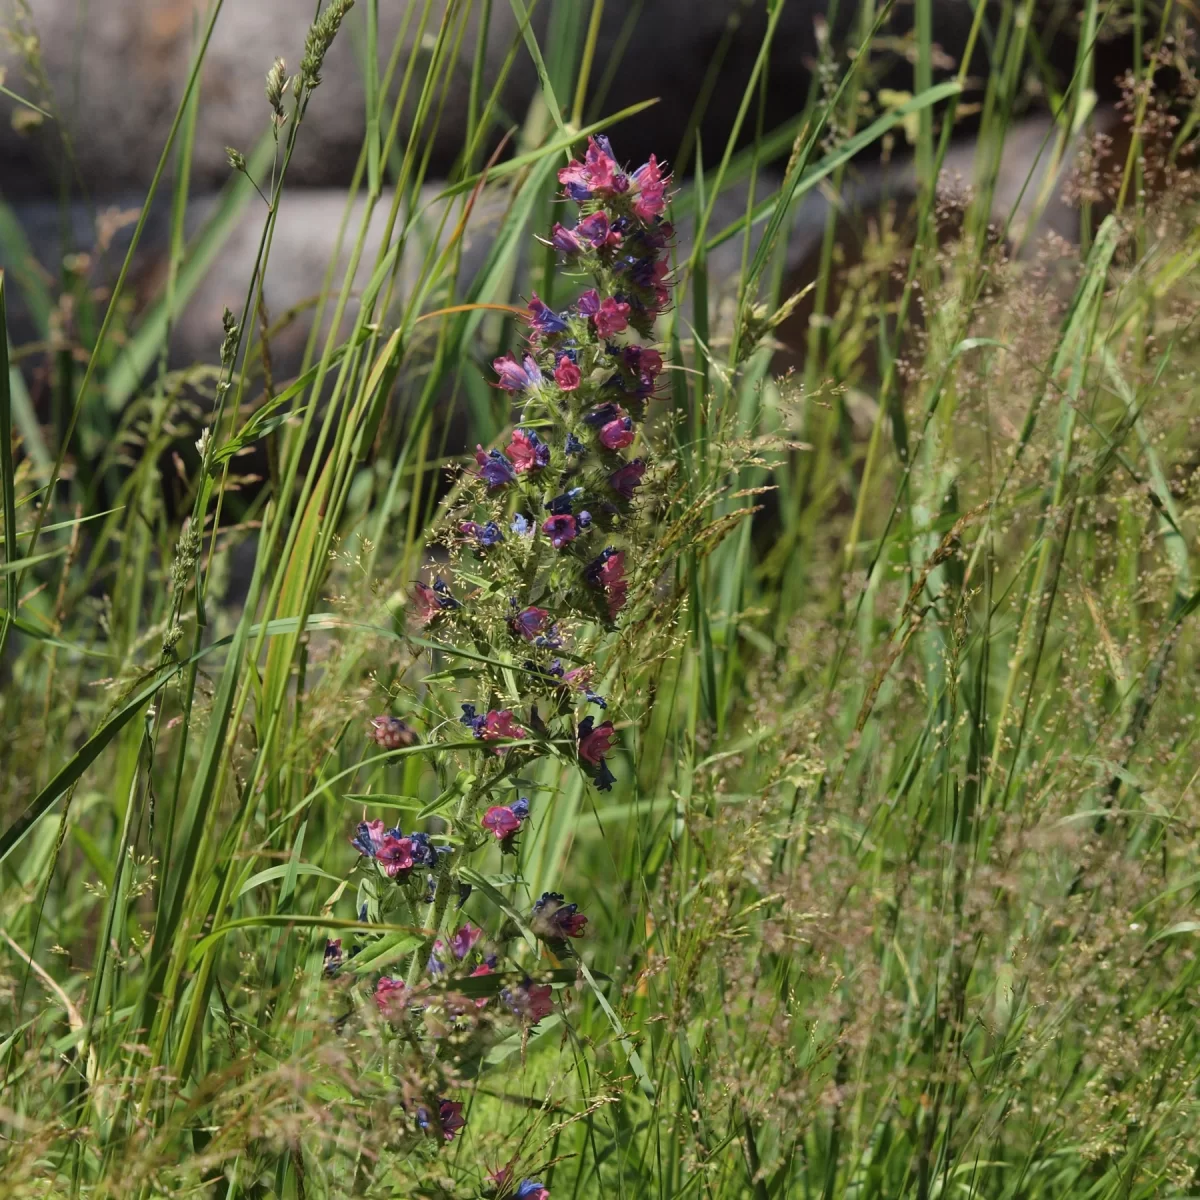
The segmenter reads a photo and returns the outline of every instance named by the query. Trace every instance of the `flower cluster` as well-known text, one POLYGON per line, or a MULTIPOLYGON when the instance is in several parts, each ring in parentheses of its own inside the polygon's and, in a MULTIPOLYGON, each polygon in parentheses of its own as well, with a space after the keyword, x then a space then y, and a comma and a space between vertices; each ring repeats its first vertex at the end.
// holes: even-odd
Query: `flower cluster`
MULTIPOLYGON (((560 966, 589 921, 561 892, 543 892, 522 922, 506 898, 501 932, 493 938, 449 908, 456 894, 460 911, 480 878, 459 868, 471 855, 497 845, 502 854, 519 854, 517 840, 531 817, 530 798, 512 793, 538 757, 568 758, 603 792, 613 788, 620 733, 609 713, 620 697, 598 682, 606 669, 598 654, 607 638, 630 622, 639 577, 652 577, 638 544, 651 508, 643 499, 655 467, 641 428, 660 392, 664 358, 652 344, 655 322, 671 303, 668 250, 674 231, 664 217, 670 178, 654 157, 633 172, 619 166, 607 139, 598 135, 558 176, 566 198, 579 206, 575 222, 554 225, 549 242, 560 254, 562 270, 543 295, 529 296, 526 346, 494 360, 495 386, 513 402, 512 431, 494 447, 477 446, 440 537, 440 574, 410 590, 410 617, 458 668, 440 679, 472 679, 471 692, 440 703, 442 722, 424 741, 401 719, 383 715, 371 721, 370 736, 388 755, 446 747, 445 758, 431 757, 447 787, 430 810, 448 825, 445 845, 364 819, 351 841, 361 854, 360 920, 429 930, 402 973, 374 974, 374 1008, 398 1037, 454 1038, 455 1053, 494 1026, 530 1028, 553 1012, 555 985, 575 978, 560 966), (506 955, 505 946, 523 931, 547 944, 555 971, 506 955), (447 777, 446 765, 455 755, 472 764, 447 777), (573 301, 554 300, 551 289, 570 287, 573 301)), ((462 1104, 440 1097, 430 1084, 416 1124, 450 1140, 463 1125, 462 1104)), ((511 1165, 494 1178, 502 1195, 549 1200, 538 1179, 515 1180, 511 1165)), ((340 943, 326 954, 326 972, 335 975, 344 964, 340 943)), ((364 955, 356 972, 370 971, 371 956, 364 955)))

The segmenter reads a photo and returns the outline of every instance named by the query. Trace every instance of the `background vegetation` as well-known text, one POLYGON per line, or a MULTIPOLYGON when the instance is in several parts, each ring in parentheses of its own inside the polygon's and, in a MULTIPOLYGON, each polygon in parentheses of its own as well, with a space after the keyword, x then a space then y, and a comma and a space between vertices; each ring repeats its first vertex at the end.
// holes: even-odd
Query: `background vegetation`
MULTIPOLYGON (((536 58, 542 94, 487 172, 483 146, 509 121, 473 76, 471 133, 439 203, 426 204, 424 161, 473 3, 411 6, 424 31, 410 59, 376 46, 370 0, 356 8, 367 63, 382 59, 343 233, 352 269, 296 303, 325 315, 294 381, 270 375, 270 325, 251 291, 230 341, 214 328, 212 365, 174 369, 166 352, 173 317, 222 226, 184 237, 190 140, 203 91, 190 87, 155 182, 173 193, 170 267, 150 308, 135 314, 121 282, 98 298, 84 277, 9 271, 2 286, 41 321, 44 345, 0 367, 0 458, 4 502, 0 1031, 5 1196, 475 1196, 504 1162, 563 1197, 1180 1197, 1200 1194, 1197 652, 1197 260, 1190 55, 1171 14, 1088 0, 1073 77, 1050 77, 1029 24, 1035 0, 979 8, 972 34, 991 67, 969 94, 965 69, 936 85, 928 0, 917 0, 909 96, 877 91, 874 6, 863 4, 853 56, 830 49, 802 112, 781 130, 756 127, 766 56, 740 105, 738 142, 691 147, 677 164, 677 308, 659 324, 673 388, 655 434, 677 473, 663 527, 700 513, 712 536, 660 564, 663 609, 606 668, 624 687, 619 785, 606 796, 548 765, 516 869, 496 857, 486 881, 518 910, 545 889, 567 890, 591 917, 580 955, 604 984, 559 989, 554 1016, 496 1045, 461 1089, 468 1127, 445 1149, 411 1134, 403 1113, 421 1087, 420 1062, 383 1036, 354 978, 323 978, 324 939, 354 925, 351 834, 367 795, 419 807, 440 790, 424 757, 369 762, 368 719, 386 709, 425 729, 430 661, 405 638, 404 597, 419 571, 462 431, 486 446, 509 426, 507 397, 483 383, 484 365, 520 333, 495 305, 552 293, 552 258, 531 239, 555 219, 553 175, 588 128, 608 131, 619 155, 623 113, 592 54, 595 4, 555 4, 545 45, 519 37, 511 52, 536 58), (1002 137, 1035 95, 1053 111, 1054 181, 1080 206, 1082 241, 1023 245, 993 222, 992 195, 1002 137), (848 240, 832 209, 815 278, 789 278, 785 246, 802 197, 852 179, 855 151, 905 153, 909 142, 922 184, 912 210, 885 210, 848 240), (1120 151, 1091 135, 1094 39, 1140 17, 1120 151), (977 184, 952 191, 933 184, 950 140, 969 119, 978 131, 977 184), (467 278, 461 249, 475 203, 501 211, 483 270, 467 278), (42 354, 53 375, 54 412, 36 414, 19 369, 42 354), (717 229, 714 198, 751 180, 743 219, 717 229), (743 250, 737 279, 710 277, 708 256, 731 240, 743 250), (384 245, 362 264, 371 214, 386 213, 384 245), (1150 84, 1169 70, 1181 81, 1171 112, 1150 84), (789 318, 789 296, 807 284, 812 320, 789 318), (68 302, 79 316, 65 340, 53 320, 68 302), (802 353, 782 375, 775 339, 802 353)), ((260 278, 305 108, 323 99, 302 67, 298 109, 245 153, 261 199, 234 173, 228 202, 261 206, 260 278)), ((466 912, 496 924, 477 895, 466 912)))

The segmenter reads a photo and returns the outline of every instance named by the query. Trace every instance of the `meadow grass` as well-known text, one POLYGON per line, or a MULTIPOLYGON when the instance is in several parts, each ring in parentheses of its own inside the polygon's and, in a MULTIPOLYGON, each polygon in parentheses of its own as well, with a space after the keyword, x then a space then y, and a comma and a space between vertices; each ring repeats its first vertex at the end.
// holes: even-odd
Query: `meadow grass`
POLYGON ((184 225, 206 40, 221 4, 198 29, 193 70, 151 190, 171 190, 170 256, 159 296, 139 315, 124 301, 125 271, 98 308, 69 269, 52 286, 12 267, 0 280, 0 301, 19 288, 47 343, 55 410, 40 422, 6 335, 1 338, 0 447, 4 515, 0 993, 4 1196, 480 1196, 502 1164, 562 1197, 1180 1197, 1200 1194, 1196 674, 1197 261, 1191 121, 1166 116, 1147 83, 1178 54, 1171 16, 1088 0, 1073 77, 1050 79, 1031 27, 1034 0, 978 10, 971 36, 991 65, 969 102, 977 128, 977 183, 955 197, 934 184, 965 105, 966 65, 938 84, 929 0, 916 0, 910 96, 877 93, 879 8, 861 5, 852 58, 830 50, 794 123, 766 130, 760 105, 779 2, 728 146, 686 137, 676 177, 676 308, 658 322, 671 392, 647 434, 665 467, 648 575, 656 607, 604 649, 598 672, 620 700, 616 788, 598 794, 571 763, 546 757, 531 768, 538 799, 516 861, 481 856, 465 912, 532 965, 522 914, 543 890, 565 891, 591 918, 576 959, 560 958, 555 1013, 526 1031, 505 1028, 455 1076, 467 1128, 445 1146, 413 1127, 412 1111, 455 1057, 390 1031, 369 1002, 377 972, 414 954, 403 928, 364 966, 326 978, 325 939, 361 934, 350 834, 365 812, 392 820, 435 807, 464 752, 383 754, 368 739, 370 717, 387 710, 430 730, 448 718, 439 694, 482 670, 478 662, 412 638, 404 607, 445 516, 461 434, 489 446, 512 427, 508 395, 485 385, 486 363, 521 335, 505 306, 554 293, 554 256, 532 238, 556 220, 555 171, 599 128, 620 148, 624 112, 595 54, 600 4, 553 3, 543 43, 526 27, 511 48, 537 62, 541 93, 512 131, 465 30, 490 2, 409 5, 407 43, 377 45, 375 0, 360 0, 366 130, 342 231, 349 264, 312 301, 317 320, 296 380, 273 380, 258 288, 213 336, 213 364, 176 370, 166 352, 175 319, 240 212, 262 217, 256 280, 271 269, 273 229, 327 39, 349 34, 319 17, 295 95, 232 177, 214 217, 189 240, 184 225), (1002 140, 1035 89, 1051 101, 1056 186, 1070 185, 1083 215, 1081 244, 1042 243, 1017 256, 991 205, 1002 140), (786 243, 803 197, 850 181, 859 149, 903 153, 910 142, 922 184, 899 224, 875 223, 854 266, 832 207, 814 280, 788 275, 786 243), (1091 151, 1095 39, 1131 13, 1145 20, 1127 100, 1130 148, 1100 161, 1091 151), (457 60, 469 63, 469 135, 438 203, 429 204, 428 154, 457 60), (483 269, 466 276, 462 242, 481 204, 500 212, 483 269), (743 218, 717 229, 717 198, 750 181, 743 218), (708 257, 729 241, 742 246, 737 278, 712 276, 708 257), (804 351, 800 367, 778 375, 778 338, 804 351), (513 134, 507 157, 487 159, 497 131, 513 134), (64 339, 61 293, 82 313, 64 339), (808 284, 806 327, 789 317, 808 284))

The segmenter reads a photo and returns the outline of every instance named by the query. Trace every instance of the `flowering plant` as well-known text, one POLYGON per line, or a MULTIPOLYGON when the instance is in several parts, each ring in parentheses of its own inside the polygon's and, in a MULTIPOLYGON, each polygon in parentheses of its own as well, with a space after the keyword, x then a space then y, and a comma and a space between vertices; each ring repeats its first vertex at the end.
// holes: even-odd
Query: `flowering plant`
MULTIPOLYGON (((641 491, 653 474, 653 457, 639 439, 665 367, 661 353, 651 345, 655 320, 671 303, 667 253, 674 230, 664 217, 669 179, 654 157, 632 173, 620 169, 607 139, 599 135, 558 175, 566 197, 580 207, 574 225, 555 224, 549 240, 580 294, 569 306, 555 310, 534 293, 529 299, 527 347, 495 359, 496 386, 511 396, 517 419, 504 445, 475 450, 473 466, 463 472, 433 553, 444 560, 431 579, 412 584, 409 617, 415 643, 436 655, 469 660, 473 687, 441 705, 442 718, 423 742, 409 723, 388 714, 372 720, 369 735, 386 753, 398 755, 430 750, 445 789, 419 816, 438 818, 441 833, 409 832, 364 818, 351 840, 360 854, 359 919, 421 930, 407 941, 384 935, 359 949, 355 973, 375 975, 374 1003, 383 1025, 455 1040, 456 1054, 442 1057, 442 1082, 453 1082, 448 1056, 461 1072, 509 1022, 526 1031, 553 1011, 552 984, 574 982, 576 971, 558 966, 589 920, 559 892, 544 892, 522 924, 509 915, 493 936, 466 922, 450 933, 469 894, 485 881, 467 863, 490 845, 511 856, 539 804, 514 792, 515 779, 539 758, 574 764, 600 792, 614 787, 621 734, 613 717, 618 698, 600 683, 604 645, 638 609, 645 547, 639 543, 641 491), (506 944, 518 936, 546 947, 555 968, 505 961, 506 944), (370 968, 408 957, 403 977, 370 968)), ((416 1128, 451 1140, 463 1123, 462 1104, 431 1094, 412 1110, 416 1128)), ((337 976, 344 965, 340 943, 329 943, 326 972, 337 976)), ((540 1182, 524 1180, 516 1194, 545 1198, 540 1182)))

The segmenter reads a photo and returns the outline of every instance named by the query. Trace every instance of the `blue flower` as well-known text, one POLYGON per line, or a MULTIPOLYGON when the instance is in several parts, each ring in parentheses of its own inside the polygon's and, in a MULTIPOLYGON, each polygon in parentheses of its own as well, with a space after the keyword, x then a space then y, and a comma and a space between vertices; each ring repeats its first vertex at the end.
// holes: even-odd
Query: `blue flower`
POLYGON ((491 490, 516 481, 516 474, 512 463, 501 451, 494 449, 485 453, 481 446, 477 446, 475 457, 479 467, 478 474, 491 490))
POLYGON ((513 813, 518 819, 523 820, 528 817, 530 809, 530 803, 527 797, 520 797, 515 803, 510 806, 513 813))
POLYGON ((531 521, 523 515, 518 513, 514 517, 510 525, 510 530, 519 536, 531 536, 534 531, 534 527, 531 521))
POLYGON ((565 453, 568 455, 583 455, 586 451, 586 446, 572 433, 568 433, 565 446, 565 453))
POLYGON ((486 716, 477 714, 476 706, 464 702, 461 706, 463 715, 459 718, 461 723, 471 729, 476 737, 480 737, 486 722, 486 716))

